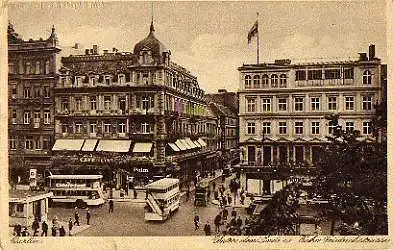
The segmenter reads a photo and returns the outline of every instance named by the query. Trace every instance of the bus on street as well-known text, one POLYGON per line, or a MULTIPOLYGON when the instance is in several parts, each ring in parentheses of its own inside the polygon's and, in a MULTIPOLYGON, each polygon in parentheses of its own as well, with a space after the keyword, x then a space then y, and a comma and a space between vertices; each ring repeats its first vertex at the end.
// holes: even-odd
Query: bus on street
POLYGON ((102 175, 48 175, 49 181, 49 191, 54 193, 52 198, 51 196, 51 203, 55 202, 62 203, 73 203, 79 208, 83 208, 87 206, 97 206, 101 205, 105 203, 102 186, 102 175))
POLYGON ((169 178, 164 178, 146 185, 146 200, 145 213, 144 213, 146 221, 164 221, 170 217, 174 211, 175 211, 179 208, 180 204, 180 198, 179 179, 169 178))

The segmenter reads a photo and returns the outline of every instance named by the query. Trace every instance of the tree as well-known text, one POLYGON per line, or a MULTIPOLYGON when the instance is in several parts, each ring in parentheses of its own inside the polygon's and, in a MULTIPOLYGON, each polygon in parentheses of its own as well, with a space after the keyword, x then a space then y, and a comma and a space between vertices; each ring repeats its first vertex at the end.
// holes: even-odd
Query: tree
POLYGON ((328 137, 329 143, 326 147, 317 166, 317 175, 314 184, 314 192, 330 200, 329 214, 332 218, 332 231, 335 226, 335 219, 337 218, 344 222, 347 227, 340 231, 345 234, 383 234, 387 233, 386 207, 387 197, 387 160, 386 141, 378 141, 376 137, 372 142, 360 139, 360 131, 344 131, 338 124, 338 115, 327 117, 330 124, 335 126, 333 136, 328 137))

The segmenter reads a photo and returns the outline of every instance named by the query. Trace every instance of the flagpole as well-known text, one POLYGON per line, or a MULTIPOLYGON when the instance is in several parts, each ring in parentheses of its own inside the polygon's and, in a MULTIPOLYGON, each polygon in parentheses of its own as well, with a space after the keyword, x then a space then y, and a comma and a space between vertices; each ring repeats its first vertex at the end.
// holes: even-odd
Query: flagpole
POLYGON ((257 31, 257 64, 259 64, 259 12, 257 12, 257 26, 258 24, 257 31))

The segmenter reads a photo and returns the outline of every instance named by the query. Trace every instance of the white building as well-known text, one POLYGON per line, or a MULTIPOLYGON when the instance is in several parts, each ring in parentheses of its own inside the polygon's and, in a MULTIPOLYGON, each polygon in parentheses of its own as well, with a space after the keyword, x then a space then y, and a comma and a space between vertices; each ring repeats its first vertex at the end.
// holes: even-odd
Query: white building
POLYGON ((361 135, 365 138, 371 137, 371 125, 370 121, 375 111, 373 105, 382 99, 381 68, 381 60, 375 57, 375 46, 370 44, 368 57, 366 53, 359 53, 359 60, 351 60, 303 63, 291 63, 290 59, 277 60, 273 63, 255 64, 245 64, 237 69, 240 73, 239 104, 239 116, 241 159, 241 168, 251 171, 261 168, 268 169, 272 167, 288 169, 288 166, 310 166, 317 160, 320 149, 320 145, 327 142, 326 136, 333 132, 333 128, 324 117, 331 114, 338 114, 340 126, 346 130, 359 130, 361 135))

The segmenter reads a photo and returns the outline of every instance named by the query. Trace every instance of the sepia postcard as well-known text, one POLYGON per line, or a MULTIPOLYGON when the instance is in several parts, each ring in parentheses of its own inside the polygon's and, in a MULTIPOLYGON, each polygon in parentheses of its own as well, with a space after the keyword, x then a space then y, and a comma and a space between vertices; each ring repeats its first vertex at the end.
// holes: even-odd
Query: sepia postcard
POLYGON ((1 2, 1 82, 0 101, 1 199, 0 249, 291 249, 320 248, 387 249, 392 246, 388 194, 389 129, 388 112, 390 105, 389 88, 392 36, 392 1, 368 1, 5 1, 1 2))

